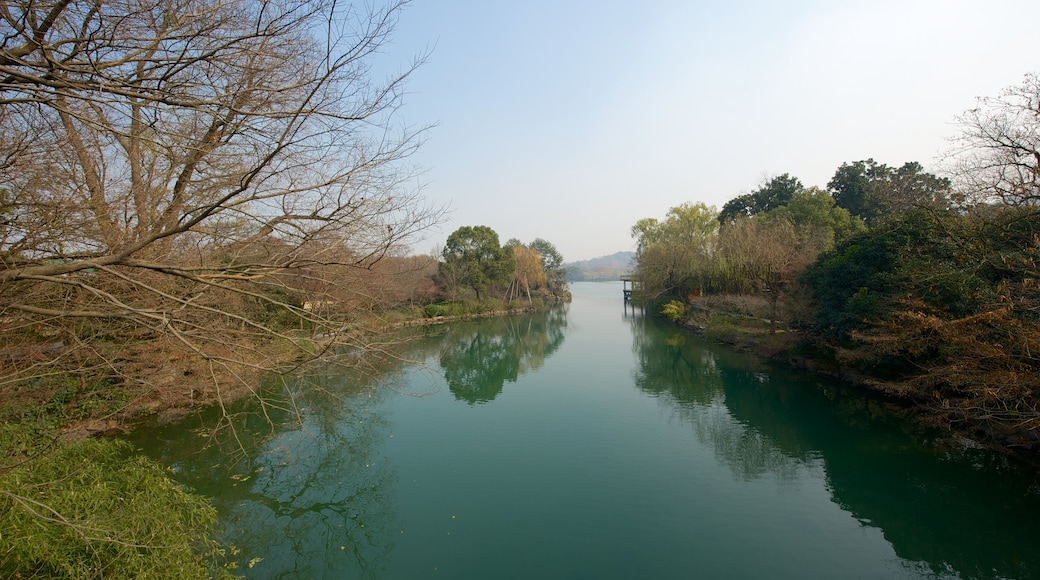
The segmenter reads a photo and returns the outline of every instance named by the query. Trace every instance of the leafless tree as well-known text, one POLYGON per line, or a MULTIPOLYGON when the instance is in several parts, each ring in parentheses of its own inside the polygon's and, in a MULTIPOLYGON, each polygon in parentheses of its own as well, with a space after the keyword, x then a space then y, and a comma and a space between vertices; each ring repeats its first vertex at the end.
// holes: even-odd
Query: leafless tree
MULTIPOLYGON (((404 83, 422 57, 380 80, 373 67, 406 1, 392 0, 384 7, 346 5, 335 0, 18 0, 0 4, 0 350, 1 386, 60 372, 149 383, 138 356, 147 351, 202 361, 208 372, 230 377, 245 368, 272 369, 288 350, 312 353, 315 335, 329 348, 341 343, 370 349, 358 319, 335 305, 349 299, 346 271, 367 271, 384 258, 396 254, 443 213, 420 198, 416 173, 405 163, 426 131, 398 121, 404 83)), ((152 377, 174 364, 161 361, 152 377)))
POLYGON ((733 274, 765 296, 770 303, 770 332, 775 333, 778 314, 778 301, 793 283, 798 274, 815 258, 816 252, 812 245, 800 243, 798 235, 792 224, 785 219, 768 220, 763 216, 737 218, 721 230, 719 242, 719 257, 733 269, 733 274))
POLYGON ((957 119, 962 132, 953 141, 953 146, 948 154, 951 173, 955 176, 957 188, 969 203, 990 203, 995 201, 1005 205, 1035 205, 1040 203, 1040 75, 1026 74, 1022 83, 1004 90, 999 96, 979 98, 976 107, 966 112, 957 119))

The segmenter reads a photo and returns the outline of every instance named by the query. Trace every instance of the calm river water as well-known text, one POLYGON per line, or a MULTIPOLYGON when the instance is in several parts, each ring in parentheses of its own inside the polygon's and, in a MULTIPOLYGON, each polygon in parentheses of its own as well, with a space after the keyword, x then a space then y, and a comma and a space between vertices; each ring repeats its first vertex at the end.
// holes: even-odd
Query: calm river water
POLYGON ((887 413, 885 404, 821 379, 768 367, 624 307, 620 283, 577 283, 572 304, 555 312, 425 328, 403 351, 415 364, 397 364, 383 375, 322 374, 297 380, 323 390, 296 388, 293 401, 241 413, 234 422, 217 423, 213 415, 135 434, 137 444, 172 467, 182 482, 213 498, 220 511, 223 537, 244 576, 252 578, 590 578, 1040 578, 1040 487, 1037 471, 987 452, 940 444, 938 437, 887 413))

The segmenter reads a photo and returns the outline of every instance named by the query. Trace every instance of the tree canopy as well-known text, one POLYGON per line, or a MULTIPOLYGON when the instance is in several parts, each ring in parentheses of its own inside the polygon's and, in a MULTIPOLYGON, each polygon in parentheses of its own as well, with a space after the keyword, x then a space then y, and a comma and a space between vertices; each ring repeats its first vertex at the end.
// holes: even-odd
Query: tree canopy
POLYGON ((804 189, 801 180, 786 173, 779 176, 774 177, 750 193, 733 198, 724 205, 718 216, 720 223, 725 224, 740 217, 748 217, 767 212, 788 204, 796 192, 804 189))
POLYGON ((490 285, 508 283, 514 270, 514 254, 501 246, 497 232, 487 226, 462 226, 449 235, 442 251, 442 275, 458 284, 472 288, 479 299, 490 285))
POLYGON ((707 281, 703 266, 707 264, 715 248, 719 224, 716 209, 703 203, 684 203, 669 210, 663 222, 651 217, 640 220, 631 228, 632 236, 637 239, 636 274, 641 280, 643 292, 652 297, 670 293, 684 294, 697 289, 707 281))
POLYGON ((557 249, 554 244, 542 238, 535 238, 529 245, 530 248, 538 252, 542 263, 542 269, 547 278, 547 283, 551 292, 555 294, 563 290, 566 283, 565 278, 566 273, 563 267, 564 258, 557 249))
POLYGON ((848 210, 851 215, 862 219, 870 225, 878 225, 915 209, 927 208, 934 209, 946 209, 951 204, 951 183, 949 179, 925 172, 918 162, 908 162, 898 168, 894 169, 870 159, 862 161, 842 164, 827 185, 831 192, 837 205, 848 210))

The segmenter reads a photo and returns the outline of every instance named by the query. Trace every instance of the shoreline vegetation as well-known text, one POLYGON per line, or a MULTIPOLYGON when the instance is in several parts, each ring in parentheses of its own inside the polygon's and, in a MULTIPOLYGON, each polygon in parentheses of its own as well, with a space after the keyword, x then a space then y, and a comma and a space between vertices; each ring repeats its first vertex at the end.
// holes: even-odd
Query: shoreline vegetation
MULTIPOLYGON (((4 462, 0 467, 0 515, 6 532, 1 540, 0 572, 45 574, 49 577, 90 577, 97 568, 115 567, 131 576, 191 578, 235 577, 234 561, 227 556, 235 547, 219 545, 212 536, 218 515, 206 499, 178 486, 167 471, 112 435, 143 427, 173 423, 215 407, 227 408, 248 398, 262 398, 259 387, 265 374, 275 372, 245 365, 226 369, 227 375, 209 374, 200 360, 187 358, 146 366, 155 376, 139 376, 139 384, 166 385, 172 375, 180 382, 177 388, 154 388, 140 392, 109 384, 102 400, 76 389, 48 388, 49 400, 34 399, 29 395, 0 397, 0 436, 4 462)), ((376 341, 408 328, 536 312, 571 300, 566 289, 557 294, 506 302, 495 298, 472 299, 397 309, 369 320, 369 331, 353 330, 354 335, 366 333, 376 341)), ((321 361, 321 349, 341 347, 341 337, 308 336, 313 345, 302 351, 272 342, 264 354, 265 365, 277 360, 285 373, 309 361, 321 361)), ((146 351, 133 348, 130 352, 141 355, 146 351)))
POLYGON ((729 347, 751 353, 759 360, 826 377, 883 397, 890 405, 889 410, 911 418, 923 425, 941 430, 959 446, 982 447, 1011 455, 1032 465, 1040 466, 1040 432, 1035 428, 1025 429, 970 421, 950 422, 949 406, 937 410, 933 405, 921 404, 889 381, 839 361, 832 350, 818 348, 806 333, 784 326, 783 330, 775 330, 773 320, 755 315, 768 313, 769 306, 762 299, 757 305, 753 297, 736 297, 716 297, 690 304, 689 316, 673 321, 678 327, 729 347), (743 308, 732 308, 734 303, 742 304, 743 308))
POLYGON ((671 208, 663 219, 641 218, 630 229, 638 244, 632 278, 639 283, 634 298, 673 321, 748 341, 748 330, 726 332, 711 327, 731 325, 726 320, 698 321, 706 307, 769 321, 754 342, 791 364, 841 377, 905 403, 919 419, 976 442, 1035 459, 1040 449, 1040 116, 1040 75, 1032 73, 994 97, 982 99, 955 120, 960 132, 943 158, 943 175, 929 172, 917 161, 893 167, 871 159, 843 163, 824 187, 807 186, 789 173, 766 179, 758 188, 729 200, 721 209, 692 201, 671 208), (758 300, 753 315, 740 301, 758 300))

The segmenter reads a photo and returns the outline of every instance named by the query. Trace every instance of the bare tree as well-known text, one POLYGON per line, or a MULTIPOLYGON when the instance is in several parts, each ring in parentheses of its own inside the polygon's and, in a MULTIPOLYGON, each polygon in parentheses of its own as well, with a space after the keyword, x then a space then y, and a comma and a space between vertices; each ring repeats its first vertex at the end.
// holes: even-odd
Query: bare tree
POLYGON ((969 203, 987 203, 996 201, 1005 205, 1036 205, 1040 200, 1040 75, 1026 74, 1022 83, 1004 90, 999 96, 979 98, 976 107, 966 112, 957 119, 962 133, 952 141, 954 145, 948 154, 951 171, 956 178, 956 186, 969 203))
POLYGON ((370 349, 357 317, 343 314, 345 271, 364 271, 401 249, 442 215, 420 199, 415 173, 403 163, 420 143, 424 129, 400 125, 395 114, 402 102, 403 84, 422 58, 380 81, 373 72, 373 58, 388 39, 404 0, 382 7, 345 5, 335 0, 270 0, 251 2, 220 0, 20 0, 0 5, 0 347, 1 387, 32 377, 61 372, 148 383, 148 374, 136 357, 147 350, 202 361, 216 375, 231 376, 245 368, 272 369, 289 351, 314 353, 310 337, 319 335, 328 347, 343 343, 370 349))
POLYGON ((781 296, 794 281, 798 273, 815 258, 816 253, 811 245, 799 243, 797 232, 791 223, 785 219, 768 219, 764 216, 738 218, 722 228, 719 239, 719 257, 733 266, 736 275, 766 297, 770 305, 770 332, 775 333, 778 314, 778 303, 781 296))

